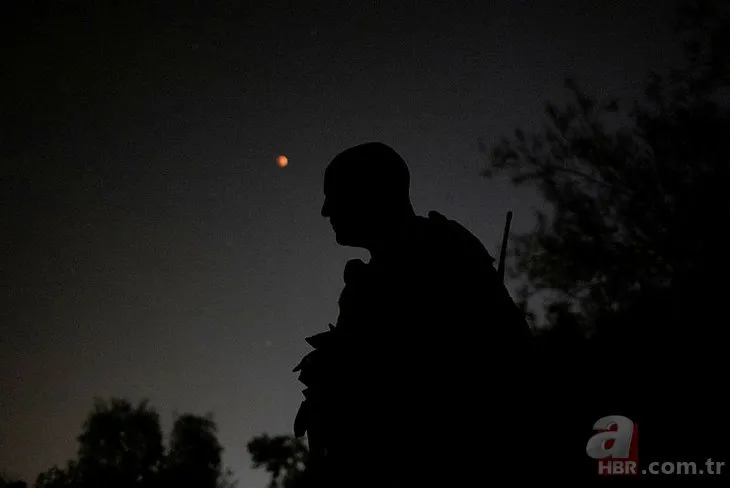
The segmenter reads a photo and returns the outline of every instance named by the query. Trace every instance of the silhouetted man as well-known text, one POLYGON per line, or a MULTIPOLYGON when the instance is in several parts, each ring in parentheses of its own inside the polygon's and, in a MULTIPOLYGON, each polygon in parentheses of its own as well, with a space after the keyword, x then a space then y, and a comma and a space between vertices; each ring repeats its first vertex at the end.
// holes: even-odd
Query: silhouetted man
POLYGON ((366 248, 372 256, 368 263, 353 259, 346 264, 338 320, 332 330, 307 339, 316 348, 299 365, 306 398, 295 421, 296 436, 307 432, 315 468, 322 475, 321 486, 458 486, 459 482, 479 483, 504 475, 512 479, 535 447, 524 430, 533 405, 524 405, 531 340, 529 328, 502 283, 489 253, 475 236, 459 224, 432 210, 427 217, 417 216, 409 199, 410 176, 406 163, 392 148, 380 143, 367 143, 349 149, 336 156, 325 171, 323 216, 329 219, 339 245, 366 248))

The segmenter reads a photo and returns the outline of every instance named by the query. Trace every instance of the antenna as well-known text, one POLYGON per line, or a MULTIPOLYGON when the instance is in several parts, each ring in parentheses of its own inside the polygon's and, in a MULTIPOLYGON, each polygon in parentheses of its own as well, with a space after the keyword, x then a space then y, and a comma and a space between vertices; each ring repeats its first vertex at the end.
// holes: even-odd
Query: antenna
POLYGON ((498 274, 500 278, 500 281, 504 281, 505 267, 506 252, 509 234, 513 213, 512 211, 508 211, 506 216, 506 220, 504 230, 501 247, 500 256, 498 267, 498 274))

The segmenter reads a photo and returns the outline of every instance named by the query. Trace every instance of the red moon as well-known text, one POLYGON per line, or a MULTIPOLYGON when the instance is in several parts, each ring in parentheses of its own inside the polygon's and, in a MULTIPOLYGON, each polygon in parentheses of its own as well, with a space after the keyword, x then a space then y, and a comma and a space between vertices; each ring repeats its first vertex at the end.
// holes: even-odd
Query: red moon
POLYGON ((283 155, 279 155, 276 160, 277 163, 279 167, 283 168, 287 166, 288 164, 288 159, 287 157, 283 155))

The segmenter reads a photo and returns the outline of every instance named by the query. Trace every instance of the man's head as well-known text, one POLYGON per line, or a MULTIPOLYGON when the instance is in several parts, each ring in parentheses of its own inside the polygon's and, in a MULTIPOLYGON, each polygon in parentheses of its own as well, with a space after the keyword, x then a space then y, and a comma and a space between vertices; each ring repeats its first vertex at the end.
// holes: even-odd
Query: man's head
POLYGON ((407 218, 413 214, 409 193, 410 177, 408 166, 396 151, 384 144, 377 142, 370 142, 350 148, 337 155, 331 162, 325 171, 324 186, 325 200, 321 212, 324 217, 328 217, 335 232, 337 242, 342 245, 371 249, 372 246, 383 239, 407 218))

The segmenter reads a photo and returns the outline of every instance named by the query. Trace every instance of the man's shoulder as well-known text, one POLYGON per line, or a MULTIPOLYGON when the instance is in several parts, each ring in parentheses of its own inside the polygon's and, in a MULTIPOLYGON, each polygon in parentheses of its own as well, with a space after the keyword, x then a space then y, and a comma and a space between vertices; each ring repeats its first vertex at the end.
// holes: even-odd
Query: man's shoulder
POLYGON ((430 210, 427 217, 419 217, 422 231, 422 241, 428 250, 433 254, 443 257, 469 261, 478 260, 483 264, 491 266, 494 259, 476 235, 460 223, 434 210, 430 210))

